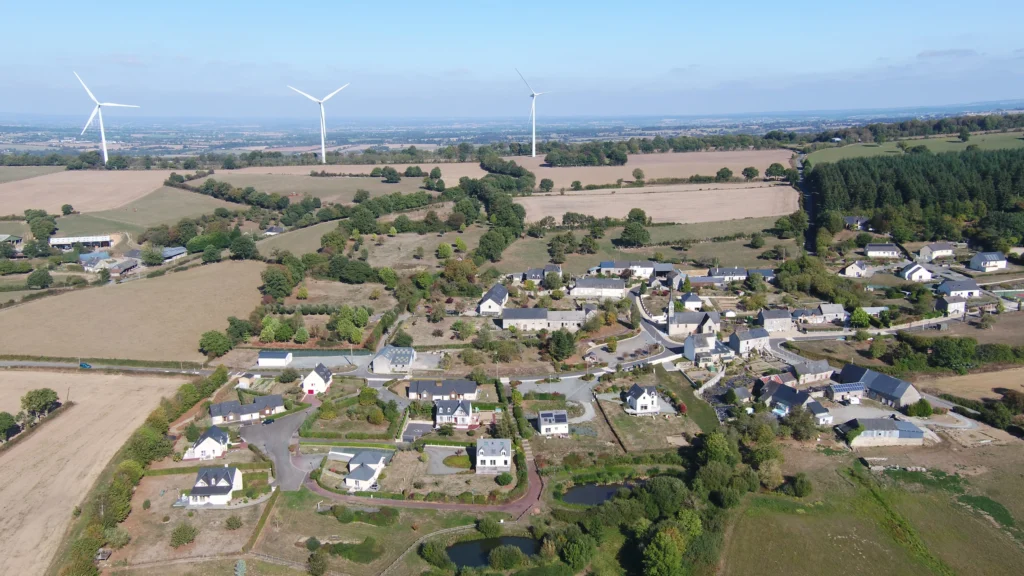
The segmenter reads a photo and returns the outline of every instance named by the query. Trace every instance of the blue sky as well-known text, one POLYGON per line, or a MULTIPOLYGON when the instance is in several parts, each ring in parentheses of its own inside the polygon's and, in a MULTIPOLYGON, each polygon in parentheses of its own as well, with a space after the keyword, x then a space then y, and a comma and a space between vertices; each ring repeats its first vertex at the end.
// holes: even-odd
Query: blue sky
POLYGON ((287 83, 320 97, 349 81, 352 85, 328 104, 328 118, 395 117, 527 117, 529 110, 528 92, 513 69, 519 67, 537 90, 553 92, 538 101, 538 115, 679 115, 919 106, 1024 98, 1024 41, 1020 33, 1024 5, 1019 1, 842 1, 807 3, 720 1, 405 2, 384 2, 50 2, 9 2, 3 9, 0 72, 0 114, 89 114, 90 104, 71 72, 78 71, 101 100, 138 104, 144 117, 305 117, 316 107, 284 88, 287 83))

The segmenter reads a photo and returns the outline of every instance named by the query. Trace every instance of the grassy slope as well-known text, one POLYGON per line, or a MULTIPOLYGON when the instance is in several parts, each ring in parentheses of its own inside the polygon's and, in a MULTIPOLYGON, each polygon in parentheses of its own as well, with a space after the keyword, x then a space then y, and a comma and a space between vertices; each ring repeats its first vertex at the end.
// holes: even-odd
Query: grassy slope
POLYGON ((274 249, 288 250, 297 255, 318 251, 320 247, 320 239, 326 233, 338 227, 338 221, 330 221, 271 237, 256 242, 262 256, 269 256, 274 249))
MULTIPOLYGON (((908 145, 914 146, 923 144, 936 153, 945 152, 957 152, 965 150, 968 145, 976 145, 983 150, 1011 148, 1024 148, 1024 136, 1018 132, 1003 133, 982 134, 972 135, 967 143, 963 143, 955 136, 944 136, 925 139, 911 139, 906 141, 908 145)), ((879 145, 875 144, 853 144, 845 146, 820 150, 812 153, 808 158, 812 165, 824 162, 834 162, 842 159, 873 156, 888 154, 900 154, 896 140, 879 145)))
POLYGON ((700 427, 703 432, 709 432, 715 430, 720 426, 714 410, 711 406, 701 399, 697 398, 692 387, 685 380, 681 374, 674 372, 670 374, 662 366, 657 366, 655 370, 659 384, 672 391, 678 395, 686 405, 688 409, 688 415, 700 427))
POLYGON ((130 232, 140 232, 149 227, 164 224, 172 224, 183 218, 191 218, 211 213, 217 208, 222 207, 232 210, 238 210, 242 206, 195 193, 168 187, 162 187, 145 196, 116 209, 75 215, 64 217, 58 220, 60 234, 71 235, 85 235, 125 231, 130 232))
POLYGON ((66 170, 65 166, 2 166, 0 169, 0 183, 22 180, 66 170))

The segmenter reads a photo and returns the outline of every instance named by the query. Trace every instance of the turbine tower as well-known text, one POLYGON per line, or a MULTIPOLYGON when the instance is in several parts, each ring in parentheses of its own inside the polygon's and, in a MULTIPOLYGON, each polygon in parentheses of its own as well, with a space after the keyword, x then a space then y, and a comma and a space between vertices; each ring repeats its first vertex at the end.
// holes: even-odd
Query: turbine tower
POLYGON ((326 152, 325 148, 326 130, 324 107, 324 103, 349 85, 348 83, 322 99, 317 99, 310 95, 290 86, 288 88, 306 97, 319 105, 320 113, 321 148, 321 154, 322 164, 326 164, 326 152))
POLYGON ((531 112, 532 134, 532 157, 536 157, 536 98, 545 93, 534 91, 518 69, 515 69, 531 91, 531 112))
POLYGON ((139 108, 139 106, 113 103, 103 103, 99 102, 80 77, 77 72, 73 72, 87 93, 90 99, 96 104, 82 132, 83 135, 91 124, 94 118, 98 115, 101 138, 101 142, 104 166, 108 161, 108 155, 105 137, 105 133, 102 115, 102 107, 114 107, 139 108))

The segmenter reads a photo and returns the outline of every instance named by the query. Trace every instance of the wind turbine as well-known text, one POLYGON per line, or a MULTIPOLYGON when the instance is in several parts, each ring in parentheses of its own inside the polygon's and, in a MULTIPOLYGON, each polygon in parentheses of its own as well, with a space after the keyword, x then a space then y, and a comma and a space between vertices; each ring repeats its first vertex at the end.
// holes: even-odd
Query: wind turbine
POLYGON ((531 91, 531 112, 532 134, 532 157, 536 157, 536 98, 545 93, 534 91, 518 69, 515 69, 531 91))
POLYGON ((324 98, 322 99, 317 99, 310 95, 290 86, 288 88, 306 97, 319 105, 320 113, 321 149, 321 155, 322 163, 326 165, 326 152, 325 147, 326 129, 324 107, 324 103, 349 85, 348 82, 347 84, 336 90, 324 98))
POLYGON ((104 165, 106 165, 108 158, 102 114, 101 108, 105 106, 114 107, 139 108, 139 106, 113 103, 100 103, 78 75, 77 72, 73 72, 91 99, 96 104, 81 134, 84 134, 91 124, 94 118, 98 115, 101 135, 101 144, 102 148, 104 165))

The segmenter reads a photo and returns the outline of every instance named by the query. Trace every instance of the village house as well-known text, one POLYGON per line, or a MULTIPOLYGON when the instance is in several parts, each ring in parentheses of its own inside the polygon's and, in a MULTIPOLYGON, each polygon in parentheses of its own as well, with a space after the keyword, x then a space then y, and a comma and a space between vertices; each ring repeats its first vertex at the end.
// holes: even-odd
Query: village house
POLYGON ((326 393, 332 382, 333 376, 332 372, 322 363, 318 363, 312 371, 303 379, 302 386, 302 390, 308 395, 313 395, 326 393))
POLYGON ((846 216, 843 218, 845 227, 852 230, 861 230, 866 229, 869 219, 863 216, 846 216))
POLYGON ((732 361, 736 356, 734 351, 716 338, 714 332, 704 334, 692 334, 685 339, 684 346, 684 356, 699 367, 703 368, 715 365, 719 363, 732 361))
POLYGON ((826 391, 826 395, 832 402, 848 402, 852 404, 859 404, 859 400, 865 395, 866 390, 863 384, 857 382, 846 384, 837 383, 829 385, 826 391))
POLYGON ((468 400, 438 400, 434 402, 435 408, 435 428, 439 428, 445 425, 449 424, 458 429, 464 429, 475 428, 477 424, 477 418, 473 413, 472 403, 468 400))
POLYGON ((775 332, 793 330, 793 319, 791 313, 787 310, 777 309, 775 310, 763 309, 759 311, 757 321, 767 332, 775 332))
POLYGON ((481 438, 477 440, 475 457, 476 467, 475 474, 499 474, 505 472, 511 472, 513 456, 512 440, 503 438, 481 438))
POLYGON ((797 384, 797 380, 790 372, 784 372, 779 374, 772 374, 758 378, 758 380, 762 385, 766 385, 774 383, 788 386, 796 388, 797 384))
POLYGON ((258 367, 281 368, 288 366, 292 362, 293 356, 292 352, 287 351, 269 350, 260 350, 257 362, 258 367))
POLYGON ((740 267, 716 267, 709 270, 708 276, 715 277, 719 277, 724 278, 725 282, 742 281, 747 278, 747 269, 740 267))
POLYGON ((858 260, 848 265, 840 270, 840 275, 851 278, 858 278, 867 277, 869 269, 867 263, 858 260))
POLYGON ((700 312, 703 306, 703 302, 699 296, 692 292, 687 292, 680 297, 683 308, 689 311, 700 312))
POLYGON ((763 328, 758 328, 734 333, 729 338, 729 346, 738 354, 745 357, 752 351, 764 351, 768 349, 770 336, 767 330, 763 328))
POLYGON ((931 262, 938 259, 954 257, 954 245, 944 242, 928 244, 920 248, 918 254, 919 260, 923 262, 931 262))
POLYGON ((849 316, 843 306, 838 304, 829 304, 823 303, 816 308, 814 316, 820 319, 816 323, 829 323, 836 322, 845 323, 849 316))
POLYGON ((478 397, 478 385, 473 381, 462 379, 448 379, 439 381, 431 380, 414 380, 410 382, 408 396, 412 400, 424 400, 428 401, 445 400, 466 400, 475 401, 478 397))
POLYGON ((847 364, 840 373, 839 378, 840 383, 847 384, 858 383, 863 385, 869 398, 898 409, 914 403, 921 399, 921 395, 912 384, 894 377, 851 364, 847 364))
POLYGON ((217 426, 212 426, 205 431, 198 438, 185 452, 182 459, 185 460, 208 460, 222 457, 227 452, 231 445, 229 434, 217 426))
POLYGON ((973 270, 985 272, 991 272, 1007 268, 1007 260, 1002 252, 979 252, 972 257, 969 263, 969 267, 973 270))
POLYGON ((775 383, 771 383, 762 387, 758 398, 758 402, 763 402, 772 409, 772 413, 781 418, 786 416, 792 410, 798 407, 803 407, 811 413, 817 426, 830 425, 834 419, 829 411, 806 392, 797 390, 789 386, 775 383))
POLYGON ((898 274, 899 277, 912 282, 924 282, 931 281, 933 277, 932 273, 919 264, 915 263, 911 263, 902 268, 898 274))
POLYGON ((225 467, 205 467, 199 469, 193 486, 188 497, 188 506, 226 505, 231 501, 233 492, 243 490, 242 472, 235 467, 223 466, 225 467))
POLYGON ((556 273, 562 276, 562 270, 560 265, 556 264, 548 264, 541 268, 532 268, 525 271, 521 277, 521 282, 525 283, 526 282, 531 281, 535 284, 541 284, 549 273, 556 273))
POLYGON ((981 289, 975 280, 970 280, 956 281, 946 279, 937 288, 937 292, 942 295, 959 297, 967 299, 981 297, 981 289))
POLYGON ((547 411, 540 411, 537 420, 537 428, 539 432, 545 436, 559 435, 566 436, 569 434, 569 427, 567 410, 549 410, 547 411))
POLYGON ((394 452, 390 450, 370 449, 362 449, 346 447, 331 448, 328 455, 328 461, 340 461, 348 464, 348 472, 344 478, 344 484, 350 492, 364 491, 372 491, 380 475, 393 458, 394 452))
POLYGON ((579 299, 596 299, 603 300, 607 298, 618 300, 625 298, 626 294, 626 287, 625 283, 622 279, 614 278, 596 278, 588 277, 576 279, 574 286, 569 289, 569 295, 574 298, 579 299))
POLYGON ((210 405, 211 422, 215 425, 225 423, 246 422, 257 421, 285 411, 283 400, 280 395, 256 396, 251 404, 243 404, 235 400, 210 405))
POLYGON ((901 257, 901 251, 897 245, 890 243, 868 243, 865 248, 865 254, 868 259, 895 259, 901 257))
POLYGON ((626 413, 640 416, 660 413, 660 400, 655 386, 646 387, 642 387, 634 383, 627 393, 626 401, 627 405, 625 409, 626 413))
POLYGON ((674 312, 671 301, 667 325, 669 336, 675 336, 695 334, 715 334, 721 329, 721 320, 720 315, 717 311, 699 312, 674 312))
POLYGON ((861 429, 860 433, 849 443, 852 448, 880 446, 919 446, 924 444, 924 431, 913 423, 895 418, 860 418, 849 421, 840 427, 840 432, 845 434, 852 430, 861 429))
POLYGON ((497 316, 501 314, 503 309, 509 298, 509 293, 505 286, 499 284, 495 284, 485 293, 479 302, 477 309, 479 314, 485 316, 497 316))
POLYGON ((830 366, 826 360, 816 360, 792 365, 794 374, 797 378, 798 385, 807 385, 812 383, 830 379, 835 370, 830 366))
POLYGON ((937 302, 937 310, 944 312, 945 316, 952 317, 964 316, 966 313, 966 307, 967 301, 965 298, 954 296, 941 296, 937 302))
POLYGON ((520 331, 537 331, 546 329, 550 331, 558 330, 563 328, 571 332, 576 332, 585 324, 587 320, 597 312, 597 307, 587 305, 580 310, 562 311, 543 308, 519 308, 505 309, 502 314, 501 323, 503 329, 515 328, 520 331))
POLYGON ((408 373, 416 357, 416 353, 414 349, 410 347, 399 347, 387 345, 381 351, 371 362, 371 370, 375 373, 383 374, 396 373, 408 373))
POLYGON ((647 279, 653 275, 655 267, 655 263, 651 261, 601 261, 598 267, 600 274, 607 276, 622 276, 628 273, 631 277, 637 277, 647 279))
POLYGON ((755 274, 761 275, 762 279, 769 284, 774 283, 776 276, 776 272, 771 269, 747 269, 747 277, 749 278, 755 274))

